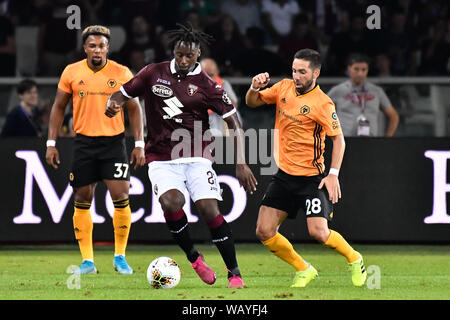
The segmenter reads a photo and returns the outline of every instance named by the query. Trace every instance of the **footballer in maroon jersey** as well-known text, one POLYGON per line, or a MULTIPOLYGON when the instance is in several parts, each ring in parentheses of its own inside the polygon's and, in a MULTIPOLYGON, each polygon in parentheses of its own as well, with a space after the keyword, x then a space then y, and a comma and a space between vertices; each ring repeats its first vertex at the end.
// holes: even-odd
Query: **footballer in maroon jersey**
POLYGON ((208 108, 225 118, 234 114, 236 110, 224 90, 203 71, 199 63, 195 62, 193 69, 186 74, 177 70, 175 58, 172 61, 149 65, 145 67, 132 79, 120 88, 121 93, 128 98, 139 96, 144 96, 146 108, 146 116, 148 132, 146 146, 146 159, 148 163, 157 160, 163 161, 168 160, 173 160, 180 157, 205 157, 212 160, 211 151, 205 148, 211 144, 212 136, 206 132, 209 128, 208 108), (192 141, 187 141, 191 147, 182 149, 179 153, 173 154, 173 148, 181 141, 172 138, 172 132, 183 128, 191 139, 197 138, 202 142, 196 144, 192 141), (199 145, 198 149, 193 147, 199 145))
POLYGON ((213 284, 216 279, 215 273, 205 262, 203 256, 195 249, 188 230, 187 218, 182 208, 186 201, 183 192, 188 191, 198 210, 209 227, 212 237, 212 241, 217 247, 224 261, 228 271, 229 288, 243 288, 244 284, 238 266, 231 228, 219 212, 217 200, 222 200, 216 174, 212 167, 212 137, 209 133, 208 108, 212 110, 223 117, 229 128, 236 132, 235 146, 236 158, 236 175, 241 185, 250 193, 255 192, 257 182, 245 161, 242 129, 235 110, 224 90, 203 71, 197 61, 200 55, 200 45, 208 43, 211 37, 204 33, 178 24, 179 29, 168 31, 173 48, 174 60, 148 65, 110 97, 105 114, 110 117, 115 116, 125 101, 133 97, 144 96, 148 133, 145 149, 146 159, 149 166, 149 177, 153 187, 153 191, 161 204, 168 227, 178 245, 182 248, 195 271, 206 284, 213 284))

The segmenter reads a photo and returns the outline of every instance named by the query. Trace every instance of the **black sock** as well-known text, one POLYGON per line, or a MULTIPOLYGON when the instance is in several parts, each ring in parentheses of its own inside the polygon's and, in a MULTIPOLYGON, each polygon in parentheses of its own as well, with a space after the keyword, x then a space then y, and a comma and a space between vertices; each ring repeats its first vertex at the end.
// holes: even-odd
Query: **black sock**
POLYGON ((228 224, 220 214, 219 218, 215 218, 216 222, 222 220, 222 223, 218 226, 212 227, 213 223, 209 222, 208 224, 212 237, 212 241, 217 247, 228 270, 228 279, 234 275, 241 276, 239 271, 234 243, 230 226, 228 224))
POLYGON ((187 258, 191 263, 195 262, 199 255, 198 251, 194 247, 193 241, 191 239, 189 234, 187 217, 184 213, 181 218, 177 220, 168 220, 166 216, 166 224, 171 232, 172 236, 181 249, 185 252, 187 258))

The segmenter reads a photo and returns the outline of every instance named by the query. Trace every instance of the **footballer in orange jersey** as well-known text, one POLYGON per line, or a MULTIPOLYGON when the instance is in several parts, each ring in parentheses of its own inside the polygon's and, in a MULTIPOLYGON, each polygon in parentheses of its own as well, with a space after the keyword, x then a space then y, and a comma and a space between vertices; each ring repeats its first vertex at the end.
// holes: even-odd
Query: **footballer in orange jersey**
POLYGON ((301 208, 306 214, 309 234, 316 240, 346 257, 352 271, 352 281, 355 286, 363 286, 367 276, 361 254, 354 250, 338 232, 328 229, 328 222, 333 216, 333 206, 341 197, 338 175, 345 149, 345 142, 333 102, 320 88, 316 81, 320 74, 321 61, 319 52, 309 49, 302 49, 295 54, 292 65, 292 79, 285 79, 263 90, 269 84, 270 78, 268 73, 261 73, 253 77, 251 86, 246 95, 247 106, 256 107, 266 104, 276 104, 276 113, 275 128, 278 132, 279 139, 275 142, 275 148, 278 152, 275 157, 279 170, 273 177, 262 200, 257 222, 256 235, 266 247, 281 259, 295 268, 296 273, 292 287, 304 287, 318 275, 317 270, 294 250, 292 244, 278 232, 278 228, 286 218, 294 219, 301 208), (327 173, 324 163, 325 135, 330 137, 333 143, 331 166, 327 173))
MULTIPOLYGON (((129 274, 134 272, 125 260, 125 251, 131 224, 131 212, 129 204, 130 171, 125 142, 124 114, 122 109, 119 117, 109 118, 104 114, 109 95, 133 77, 130 69, 106 58, 109 48, 110 30, 102 26, 89 26, 82 33, 83 46, 87 59, 68 65, 64 70, 59 82, 54 104, 51 111, 47 144, 46 159, 47 163, 56 169, 61 161, 56 146, 56 140, 63 121, 66 107, 72 97, 73 107, 73 125, 75 133, 72 167, 69 177, 70 183, 74 189, 75 206, 73 219, 75 236, 78 241, 82 257, 82 264, 74 273, 84 274, 97 272, 94 262, 92 236, 93 224, 90 213, 90 208, 97 182, 104 181, 109 191, 115 207, 113 219, 115 242, 115 255, 113 264, 118 273, 129 274)), ((137 99, 130 99, 126 104, 136 145, 131 154, 131 163, 135 162, 135 169, 145 164, 142 111, 137 99)))

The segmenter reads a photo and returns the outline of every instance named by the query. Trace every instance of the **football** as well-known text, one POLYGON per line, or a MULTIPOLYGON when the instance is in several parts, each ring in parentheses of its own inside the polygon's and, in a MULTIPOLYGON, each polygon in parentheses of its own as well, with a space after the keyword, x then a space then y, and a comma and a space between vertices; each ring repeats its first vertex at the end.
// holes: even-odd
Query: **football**
POLYGON ((177 286, 179 282, 181 277, 181 273, 180 269, 178 265, 172 258, 168 257, 158 257, 151 262, 147 270, 147 277, 148 281, 153 288, 158 289, 166 289, 173 288, 177 286))

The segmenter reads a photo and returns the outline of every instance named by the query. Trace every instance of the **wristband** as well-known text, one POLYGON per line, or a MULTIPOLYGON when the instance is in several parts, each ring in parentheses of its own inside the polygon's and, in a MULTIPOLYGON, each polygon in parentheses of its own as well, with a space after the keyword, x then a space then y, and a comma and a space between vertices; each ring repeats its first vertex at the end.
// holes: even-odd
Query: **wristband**
POLYGON ((330 168, 329 173, 330 174, 337 176, 339 175, 339 170, 335 168, 330 168))
POLYGON ((260 88, 254 88, 251 84, 250 88, 251 90, 256 92, 260 90, 260 88))
POLYGON ((135 147, 138 148, 136 147, 143 148, 144 150, 145 146, 145 142, 141 140, 139 141, 135 141, 135 147))
POLYGON ((46 142, 46 146, 49 147, 55 147, 56 143, 56 141, 54 140, 47 140, 46 142))

